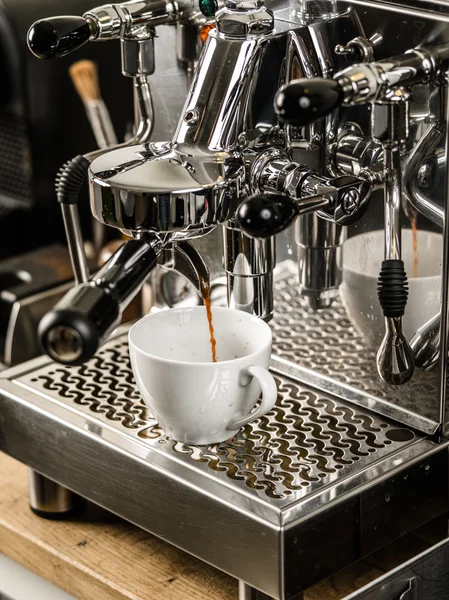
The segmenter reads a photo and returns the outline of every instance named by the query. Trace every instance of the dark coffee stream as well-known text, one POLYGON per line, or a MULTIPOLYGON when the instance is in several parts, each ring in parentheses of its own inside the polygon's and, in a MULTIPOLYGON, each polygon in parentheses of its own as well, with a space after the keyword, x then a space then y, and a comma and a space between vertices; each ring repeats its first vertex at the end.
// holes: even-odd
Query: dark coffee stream
POLYGON ((211 303, 210 296, 210 284, 202 279, 201 283, 202 295, 206 309, 209 328, 210 338, 212 357, 212 362, 217 362, 216 351, 216 342, 213 324, 211 303))

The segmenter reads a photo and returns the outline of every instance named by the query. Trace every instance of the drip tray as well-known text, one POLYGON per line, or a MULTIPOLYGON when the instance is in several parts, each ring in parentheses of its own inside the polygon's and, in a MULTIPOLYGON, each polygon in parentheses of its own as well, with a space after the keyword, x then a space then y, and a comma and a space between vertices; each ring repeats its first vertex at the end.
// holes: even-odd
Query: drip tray
POLYGON ((442 513, 447 507, 447 443, 437 445, 412 429, 282 376, 276 376, 279 394, 276 406, 269 414, 250 424, 229 442, 198 448, 167 439, 142 402, 135 385, 129 361, 126 332, 121 331, 89 363, 79 367, 63 367, 41 358, 3 373, 0 382, 0 449, 82 495, 270 595, 276 598, 289 598, 310 585, 442 513))
POLYGON ((401 386, 391 386, 381 381, 377 371, 376 362, 377 347, 370 346, 351 324, 341 300, 337 298, 332 305, 324 310, 314 311, 307 307, 306 300, 298 294, 297 273, 297 264, 292 261, 284 261, 277 270, 275 286, 275 314, 272 322, 273 332, 273 351, 272 368, 279 373, 372 410, 429 434, 435 433, 439 426, 439 368, 429 372, 417 369, 409 383, 401 386))

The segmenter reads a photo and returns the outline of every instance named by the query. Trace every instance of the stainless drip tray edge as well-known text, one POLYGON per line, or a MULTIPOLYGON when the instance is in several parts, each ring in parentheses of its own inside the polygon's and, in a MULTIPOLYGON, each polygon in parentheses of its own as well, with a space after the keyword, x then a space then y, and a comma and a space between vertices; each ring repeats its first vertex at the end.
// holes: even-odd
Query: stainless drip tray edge
POLYGON ((439 427, 439 423, 409 410, 404 410, 392 403, 366 393, 361 394, 359 390, 349 385, 334 380, 330 377, 320 374, 273 354, 270 365, 272 371, 284 375, 313 388, 332 395, 338 397, 401 423, 429 435, 435 434, 439 427))

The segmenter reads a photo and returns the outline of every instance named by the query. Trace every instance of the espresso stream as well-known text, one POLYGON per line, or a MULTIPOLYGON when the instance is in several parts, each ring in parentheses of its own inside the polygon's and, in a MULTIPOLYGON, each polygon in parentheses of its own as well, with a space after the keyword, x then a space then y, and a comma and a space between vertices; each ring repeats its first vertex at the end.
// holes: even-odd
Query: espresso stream
POLYGON ((206 309, 209 328, 210 338, 212 357, 212 362, 217 362, 216 351, 216 342, 213 324, 212 315, 211 303, 210 296, 210 284, 202 279, 201 283, 202 295, 206 309))

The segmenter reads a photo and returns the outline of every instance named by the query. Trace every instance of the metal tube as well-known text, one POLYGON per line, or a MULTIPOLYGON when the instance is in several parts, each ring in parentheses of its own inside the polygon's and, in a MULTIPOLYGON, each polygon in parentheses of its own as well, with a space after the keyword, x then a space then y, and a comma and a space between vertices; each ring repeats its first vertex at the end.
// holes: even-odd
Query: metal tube
POLYGON ((228 305, 233 308, 253 313, 265 320, 270 320, 274 309, 273 286, 273 273, 276 263, 275 242, 273 237, 262 239, 250 238, 230 220, 223 228, 224 252, 224 266, 227 278, 228 294, 228 305))
POLYGON ((128 142, 128 145, 142 144, 150 141, 154 125, 154 111, 151 90, 148 76, 144 75, 139 75, 134 78, 135 117, 137 126, 134 138, 128 142))
POLYGON ((86 105, 86 110, 88 118, 98 146, 100 148, 106 148, 117 144, 117 139, 109 113, 103 100, 90 100, 86 105))
POLYGON ((448 274, 449 264, 449 172, 448 164, 449 154, 449 99, 448 84, 449 78, 446 73, 446 96, 445 100, 446 104, 446 111, 445 118, 446 124, 445 147, 446 162, 445 183, 445 199, 443 237, 443 268, 442 275, 441 308, 440 343, 440 356, 445 358, 439 362, 441 366, 439 387, 440 396, 439 419, 443 429, 445 425, 445 415, 447 390, 448 386, 447 379, 447 362, 446 358, 448 353, 448 319, 449 297, 449 278, 448 274))
POLYGON ((401 176, 401 159, 399 145, 395 145, 391 144, 384 147, 384 159, 386 179, 385 180, 385 260, 401 260, 401 239, 400 214, 402 193, 401 176))
MULTIPOLYGON (((401 236, 400 213, 402 202, 402 171, 400 150, 403 143, 407 138, 408 133, 409 105, 409 95, 403 92, 385 100, 382 104, 376 106, 377 111, 373 113, 373 134, 382 142, 384 150, 385 188, 385 260, 382 268, 379 289, 385 292, 396 294, 398 290, 396 284, 391 288, 391 279, 381 279, 385 269, 392 270, 398 269, 403 274, 399 265, 403 266, 401 252, 401 236), (377 120, 387 117, 385 129, 377 120), (397 264, 389 261, 402 261, 397 264)), ((403 324, 402 317, 397 314, 390 314, 390 309, 382 305, 385 316, 385 336, 379 348, 376 359, 378 372, 383 381, 392 385, 403 385, 413 376, 414 368, 414 359, 412 350, 403 332, 403 324)), ((402 287, 398 291, 402 293, 402 287)))
POLYGON ((342 245, 346 237, 346 229, 332 222, 324 220, 315 214, 298 217, 296 224, 296 242, 298 250, 298 261, 299 289, 300 293, 306 300, 308 306, 314 310, 330 307, 338 295, 339 287, 342 281, 342 245))
POLYGON ((62 213, 67 240, 70 257, 76 284, 86 282, 89 278, 89 273, 82 234, 78 208, 76 204, 61 204, 62 213))

